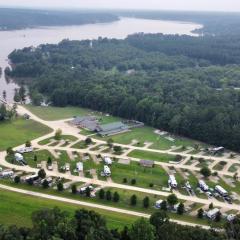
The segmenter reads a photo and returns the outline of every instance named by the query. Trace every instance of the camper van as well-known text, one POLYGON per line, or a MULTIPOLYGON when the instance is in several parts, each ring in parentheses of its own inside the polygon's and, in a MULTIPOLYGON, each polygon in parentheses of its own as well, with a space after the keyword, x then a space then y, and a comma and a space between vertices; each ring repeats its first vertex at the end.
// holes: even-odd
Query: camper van
POLYGON ((102 176, 106 176, 107 177, 111 176, 111 171, 109 167, 110 166, 104 165, 104 169, 101 174, 102 176))
POLYGON ((105 156, 104 159, 105 164, 107 165, 111 165, 112 163, 112 159, 109 157, 105 156))

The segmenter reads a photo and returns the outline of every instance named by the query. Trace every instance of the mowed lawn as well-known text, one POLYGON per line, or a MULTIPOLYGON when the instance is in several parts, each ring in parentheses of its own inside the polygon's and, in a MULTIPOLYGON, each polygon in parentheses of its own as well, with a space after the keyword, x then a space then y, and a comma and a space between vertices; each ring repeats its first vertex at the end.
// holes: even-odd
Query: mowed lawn
POLYGON ((145 126, 146 127, 132 129, 131 131, 120 134, 115 135, 113 136, 101 138, 100 139, 106 140, 110 138, 112 138, 114 142, 122 144, 131 144, 133 140, 139 142, 134 146, 140 147, 144 146, 145 141, 146 142, 150 142, 153 144, 148 148, 164 150, 169 149, 173 146, 192 146, 194 145, 194 141, 189 139, 183 138, 177 137, 179 136, 174 136, 175 141, 171 141, 167 139, 163 136, 161 136, 153 132, 157 129, 155 129, 151 127, 145 126))
MULTIPOLYGON (((0 197, 1 201, 0 208, 0 224, 13 225, 29 227, 31 226, 31 216, 33 212, 44 208, 48 208, 59 207, 61 210, 66 211, 71 215, 73 215, 75 211, 79 209, 84 208, 79 205, 70 204, 68 203, 64 203, 57 201, 30 196, 19 193, 10 192, 0 189, 0 197)), ((138 218, 131 216, 107 211, 93 208, 85 207, 86 209, 95 211, 102 215, 107 221, 107 223, 110 228, 121 228, 126 225, 129 226, 138 218)))
POLYGON ((121 119, 117 117, 109 116, 104 115, 89 109, 77 107, 51 107, 53 106, 46 107, 27 105, 25 105, 26 108, 36 115, 42 119, 49 121, 59 120, 64 119, 72 118, 75 116, 85 116, 90 114, 95 116, 99 118, 100 119, 100 123, 104 124, 114 122, 122 120, 121 119))
POLYGON ((163 162, 175 161, 176 157, 177 156, 172 155, 159 153, 155 152, 146 151, 142 150, 133 150, 127 155, 130 157, 142 159, 163 162))
POLYGON ((149 184, 153 184, 153 189, 162 190, 162 187, 167 187, 168 185, 168 175, 164 170, 164 169, 159 166, 155 166, 152 168, 145 168, 139 165, 140 164, 136 162, 132 162, 128 165, 118 163, 114 163, 111 167, 112 175, 112 180, 115 182, 119 183, 123 183, 123 179, 126 178, 127 180, 127 184, 131 185, 131 180, 135 178, 136 182, 135 186, 146 188, 149 188, 149 184))
POLYGON ((46 134, 51 132, 51 129, 39 123, 32 120, 25 120, 21 118, 19 118, 19 119, 2 123, 0 123, 0 150, 4 150, 8 148, 9 147, 14 147, 20 145, 24 143, 28 140, 32 140, 46 134))

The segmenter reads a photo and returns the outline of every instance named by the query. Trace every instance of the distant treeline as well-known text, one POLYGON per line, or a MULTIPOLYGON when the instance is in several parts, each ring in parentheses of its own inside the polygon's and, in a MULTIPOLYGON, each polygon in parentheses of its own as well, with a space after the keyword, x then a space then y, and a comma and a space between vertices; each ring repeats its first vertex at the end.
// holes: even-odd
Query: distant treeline
POLYGON ((71 41, 65 40, 57 45, 43 45, 37 48, 28 48, 12 52, 9 57, 14 64, 13 71, 6 69, 7 74, 14 77, 21 77, 23 83, 29 85, 32 99, 35 104, 40 104, 44 94, 55 106, 62 106, 71 105, 85 107, 106 112, 126 118, 139 120, 155 127, 164 129, 174 133, 197 139, 211 144, 222 145, 228 148, 240 151, 240 90, 240 61, 239 56, 240 42, 235 37, 225 38, 206 37, 199 39, 192 37, 167 36, 159 34, 136 34, 124 40, 106 39, 100 38, 94 41, 71 41))
POLYGON ((115 11, 111 10, 99 11, 95 10, 89 11, 67 11, 41 10, 19 9, 14 9, 0 8, 0 30, 6 30, 30 28, 41 26, 54 26, 77 25, 100 22, 110 22, 118 20, 121 17, 131 17, 149 19, 164 20, 188 22, 192 22, 203 25, 203 27, 199 29, 195 29, 194 32, 199 34, 215 36, 218 35, 240 35, 240 13, 203 12, 195 12, 173 11, 132 11, 128 10, 122 11, 115 11))
POLYGON ((28 28, 32 28, 42 26, 57 26, 74 25, 78 25, 101 22, 110 22, 118 20, 118 16, 110 13, 99 12, 77 11, 64 11, 42 10, 34 10, 16 9, 12 9, 0 8, 0 30, 8 30, 28 28))

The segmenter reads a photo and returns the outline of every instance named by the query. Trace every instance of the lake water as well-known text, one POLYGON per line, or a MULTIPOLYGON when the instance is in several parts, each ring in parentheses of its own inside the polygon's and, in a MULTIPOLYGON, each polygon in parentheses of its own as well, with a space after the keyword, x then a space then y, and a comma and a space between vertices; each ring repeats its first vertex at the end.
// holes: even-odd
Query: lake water
MULTIPOLYGON (((102 37, 124 39, 127 35, 140 32, 149 33, 179 34, 195 35, 191 31, 203 26, 193 23, 188 23, 171 21, 151 20, 131 18, 121 18, 119 21, 108 23, 89 24, 77 26, 51 27, 38 28, 13 31, 0 31, 0 67, 4 70, 8 66, 7 55, 15 49, 19 49, 30 46, 38 46, 39 44, 50 43, 57 43, 64 39, 76 40, 91 39, 95 39, 101 36, 102 37)), ((15 83, 6 83, 4 74, 1 75, 0 82, 0 97, 5 89, 7 93, 7 100, 11 101, 14 94, 14 89, 18 87, 15 83)))

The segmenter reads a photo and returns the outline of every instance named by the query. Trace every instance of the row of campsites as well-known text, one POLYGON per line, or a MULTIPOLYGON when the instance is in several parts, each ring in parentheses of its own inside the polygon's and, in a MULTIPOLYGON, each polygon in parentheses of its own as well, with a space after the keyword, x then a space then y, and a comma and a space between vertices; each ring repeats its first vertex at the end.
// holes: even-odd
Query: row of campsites
MULTIPOLYGON (((22 183, 26 183, 35 186, 42 186, 47 183, 47 187, 50 187, 56 189, 59 182, 63 182, 63 189, 67 189, 71 187, 71 182, 69 183, 64 179, 57 177, 52 177, 48 176, 41 178, 38 173, 28 174, 20 172, 16 173, 10 169, 4 169, 0 168, 0 178, 9 178, 14 180, 16 176, 20 176, 19 181, 22 183)), ((78 183, 77 186, 76 193, 86 196, 89 194, 89 197, 96 197, 96 193, 102 188, 91 184, 78 183)), ((211 220, 215 220, 215 219, 220 212, 220 209, 216 208, 213 208, 204 210, 203 216, 211 220)), ((228 221, 232 221, 236 215, 231 213, 225 213, 220 215, 228 221)), ((173 206, 167 205, 168 210, 176 213, 180 203, 178 203, 173 206)), ((222 196, 226 196, 226 192, 222 190, 220 186, 216 186, 215 191, 222 195, 222 196)), ((160 209, 162 204, 164 200, 157 200, 155 204, 154 208, 160 209)), ((202 189, 206 191, 206 184, 202 182, 198 184, 202 189)), ((170 176, 169 179, 169 184, 173 184, 170 181, 174 181, 172 176, 170 176)), ((185 211, 191 211, 191 208, 186 208, 185 211)))
MULTIPOLYGON (((227 202, 231 204, 232 200, 228 193, 224 188, 219 185, 216 185, 215 188, 211 188, 203 181, 205 180, 199 180, 198 185, 198 189, 195 189, 201 192, 206 194, 208 198, 220 198, 227 202)), ((112 176, 111 175, 111 166, 113 162, 111 158, 107 156, 103 156, 103 164, 104 162, 103 168, 101 172, 101 176, 108 177, 112 176)), ((20 149, 20 151, 16 152, 15 155, 15 159, 16 161, 25 165, 27 164, 24 159, 22 153, 30 152, 34 150, 30 147, 28 148, 20 149)), ((178 189, 178 184, 176 179, 174 175, 170 174, 169 177, 168 183, 170 188, 174 189, 178 189)), ((187 191, 190 195, 195 195, 195 191, 192 187, 188 181, 187 181, 184 186, 187 191)), ((75 172, 83 172, 83 162, 79 161, 80 162, 76 162, 76 167, 75 172)), ((66 172, 71 170, 70 169, 70 165, 71 164, 67 163, 65 165, 61 166, 61 169, 66 172)), ((141 165, 146 166, 146 162, 149 162, 146 160, 141 160, 140 163, 141 165)), ((48 164, 47 166, 48 170, 53 170, 52 164, 48 164)), ((41 168, 41 165, 38 167, 41 168)), ((151 163, 153 164, 152 160, 151 163)))
MULTIPOLYGON (((210 197, 210 199, 214 197, 217 198, 222 198, 222 199, 230 204, 232 204, 232 200, 228 193, 222 186, 218 185, 217 185, 213 188, 211 188, 206 184, 204 180, 199 180, 198 183, 198 188, 197 190, 202 192, 206 194, 209 199, 210 197)), ((168 183, 170 188, 175 189, 178 187, 178 184, 176 180, 174 175, 169 175, 169 178, 168 183)), ((187 191, 188 191, 190 195, 195 195, 194 190, 191 186, 189 182, 187 181, 184 186, 187 191)))

